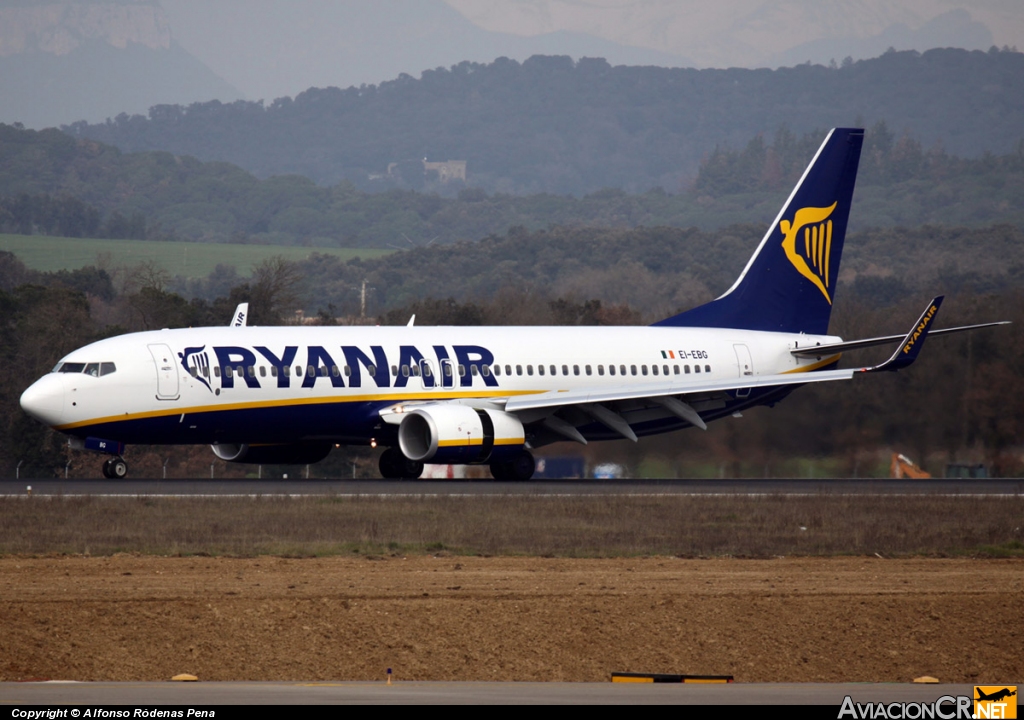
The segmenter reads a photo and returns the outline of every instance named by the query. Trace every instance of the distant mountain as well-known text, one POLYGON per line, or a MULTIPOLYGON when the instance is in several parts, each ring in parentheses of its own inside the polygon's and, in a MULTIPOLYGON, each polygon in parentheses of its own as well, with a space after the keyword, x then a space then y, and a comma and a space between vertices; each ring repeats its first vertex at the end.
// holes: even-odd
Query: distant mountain
POLYGON ((383 82, 404 73, 416 75, 425 68, 448 67, 463 61, 489 63, 502 56, 521 61, 535 54, 606 58, 612 64, 682 67, 694 64, 683 55, 619 43, 579 31, 554 30, 529 36, 479 28, 441 0, 331 0, 244 0, 161 0, 178 42, 252 98, 269 101, 282 96, 292 96, 310 87, 347 86, 383 82))
POLYGON ((938 47, 987 50, 991 45, 1024 47, 1024 17, 1019 0, 725 0, 713 3, 697 0, 445 0, 471 21, 485 29, 531 36, 561 30, 588 34, 625 44, 687 55, 700 67, 780 67, 808 61, 826 64, 833 58, 838 62, 849 55, 855 60, 877 56, 891 46, 896 49, 924 51, 938 47))
POLYGON ((769 65, 793 65, 808 61, 815 63, 827 64, 831 61, 840 62, 847 57, 858 59, 878 56, 890 48, 901 50, 954 47, 972 50, 988 50, 993 44, 993 33, 983 24, 973 20, 970 14, 961 8, 941 14, 916 29, 912 29, 903 23, 895 23, 879 33, 868 37, 843 35, 804 43, 772 56, 769 65))
POLYGON ((242 97, 238 91, 173 41, 166 18, 155 0, 101 0, 70 2, 28 2, 24 0, 5 0, 0 7, 0 122, 20 122, 31 127, 53 126, 82 119, 98 122, 121 113, 141 113, 158 103, 185 103, 215 99, 232 100, 242 97))
POLYGON ((611 187, 639 193, 657 186, 674 193, 688 186, 706 155, 717 146, 743 147, 758 133, 773 135, 782 125, 797 133, 860 122, 870 125, 883 119, 898 137, 907 131, 928 149, 939 143, 947 152, 963 157, 1016 152, 1024 133, 1024 53, 945 50, 894 52, 837 68, 806 64, 777 70, 705 70, 615 66, 597 58, 575 62, 569 57, 535 56, 521 63, 506 58, 486 65, 466 62, 371 86, 315 89, 268 104, 245 102, 156 107, 146 116, 123 117, 101 124, 77 123, 67 129, 74 136, 98 140, 127 151, 160 150, 231 162, 261 177, 297 173, 327 186, 347 179, 364 190, 425 189, 454 194, 467 185, 493 192, 524 194, 543 192, 580 195, 611 187), (463 175, 439 185, 422 159, 465 161, 463 175))

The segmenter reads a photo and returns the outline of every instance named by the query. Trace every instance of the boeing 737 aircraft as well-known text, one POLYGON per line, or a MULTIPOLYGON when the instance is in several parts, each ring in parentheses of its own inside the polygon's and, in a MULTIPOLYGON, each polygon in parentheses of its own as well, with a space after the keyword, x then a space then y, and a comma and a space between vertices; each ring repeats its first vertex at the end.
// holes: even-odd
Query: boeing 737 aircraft
POLYGON ((248 327, 242 307, 232 326, 133 333, 96 342, 67 355, 22 394, 21 405, 32 417, 69 436, 73 447, 107 454, 106 477, 125 477, 124 444, 210 444, 217 458, 240 463, 311 463, 321 460, 337 445, 384 446, 378 467, 385 478, 417 478, 426 463, 488 464, 495 479, 527 480, 535 472, 531 449, 562 440, 579 442, 637 437, 697 427, 755 406, 774 404, 802 384, 850 379, 860 374, 901 369, 913 363, 928 335, 985 326, 931 330, 942 298, 935 298, 907 334, 848 342, 827 333, 863 137, 861 129, 835 129, 830 132, 734 285, 718 299, 646 327, 323 327, 248 327), (877 366, 836 370, 842 350, 899 343, 891 359, 877 366))

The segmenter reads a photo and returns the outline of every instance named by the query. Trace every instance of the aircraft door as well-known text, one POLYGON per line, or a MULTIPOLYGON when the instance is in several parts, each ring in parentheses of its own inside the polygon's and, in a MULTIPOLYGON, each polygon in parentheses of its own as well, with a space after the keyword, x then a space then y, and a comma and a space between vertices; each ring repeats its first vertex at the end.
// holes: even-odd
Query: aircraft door
MULTIPOLYGON (((748 347, 744 344, 734 344, 734 350, 736 354, 738 365, 738 376, 741 377, 753 376, 753 367, 752 358, 748 347)), ((748 397, 750 393, 750 388, 741 388, 736 391, 736 397, 748 397)))
POLYGON ((164 344, 149 344, 148 348, 154 362, 157 375, 157 400, 179 400, 179 381, 177 365, 174 359, 174 354, 170 347, 164 344))

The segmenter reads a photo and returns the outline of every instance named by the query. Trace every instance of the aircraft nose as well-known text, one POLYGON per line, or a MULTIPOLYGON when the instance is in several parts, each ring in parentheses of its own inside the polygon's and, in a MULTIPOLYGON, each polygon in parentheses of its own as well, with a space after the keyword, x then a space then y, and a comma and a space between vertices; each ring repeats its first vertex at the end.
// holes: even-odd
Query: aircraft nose
POLYGON ((63 379, 59 374, 51 373, 41 378, 24 391, 20 399, 20 404, 24 411, 34 418, 51 427, 60 424, 64 409, 64 390, 63 379))

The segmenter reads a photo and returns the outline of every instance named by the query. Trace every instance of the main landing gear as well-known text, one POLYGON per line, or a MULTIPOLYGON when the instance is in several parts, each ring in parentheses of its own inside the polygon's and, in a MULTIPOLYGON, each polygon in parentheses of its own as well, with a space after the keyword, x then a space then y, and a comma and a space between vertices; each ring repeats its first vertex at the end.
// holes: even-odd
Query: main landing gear
POLYGON ((128 470, 126 462, 118 456, 105 460, 102 466, 102 471, 104 476, 109 479, 123 479, 126 477, 128 470))
POLYGON ((416 479, 423 473, 424 463, 407 459, 398 449, 393 447, 385 449, 379 460, 379 471, 384 479, 416 479))
MULTIPOLYGON (((384 479, 414 479, 420 477, 424 468, 423 462, 409 460, 396 448, 387 448, 379 458, 379 471, 384 479)), ((490 463, 490 470, 493 477, 498 480, 507 481, 526 481, 531 479, 535 471, 536 465, 535 460, 530 452, 524 450, 510 461, 490 463)))
POLYGON ((491 473, 496 480, 509 481, 527 481, 531 479, 535 471, 536 465, 535 460, 530 452, 524 450, 511 461, 491 463, 490 467, 491 473))

